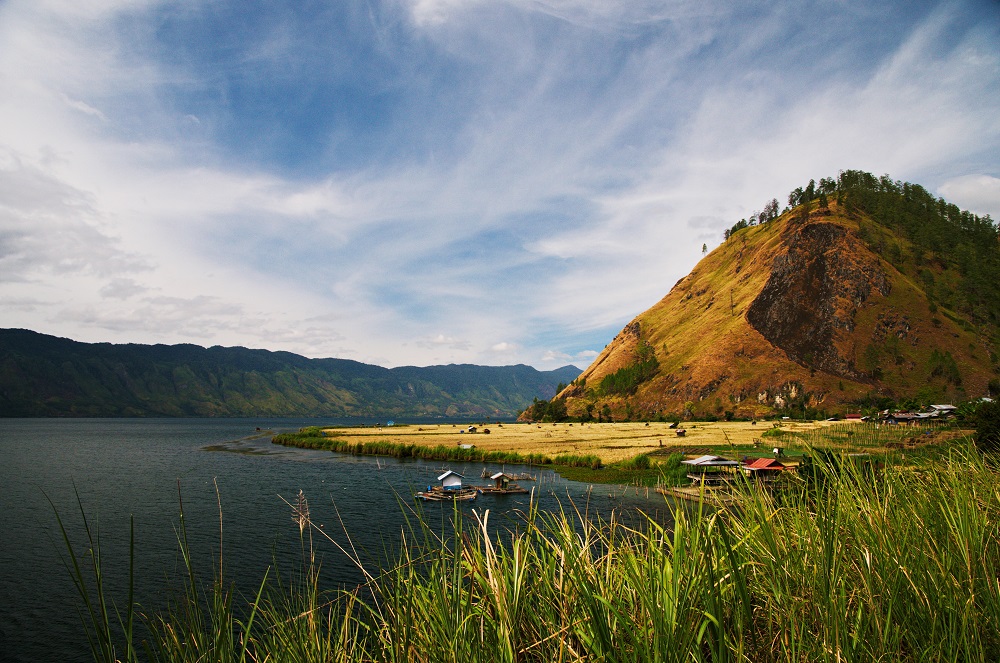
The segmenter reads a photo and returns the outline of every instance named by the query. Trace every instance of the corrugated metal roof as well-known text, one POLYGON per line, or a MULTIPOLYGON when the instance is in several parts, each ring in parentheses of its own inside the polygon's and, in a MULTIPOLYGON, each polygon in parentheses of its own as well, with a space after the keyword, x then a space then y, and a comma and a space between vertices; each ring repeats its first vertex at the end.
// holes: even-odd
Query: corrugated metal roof
POLYGON ((733 461, 719 456, 711 455, 704 455, 694 459, 681 461, 683 464, 704 466, 708 465, 719 466, 736 466, 740 464, 738 461, 733 461))
POLYGON ((777 459, 764 457, 765 458, 758 458, 749 463, 744 466, 747 469, 755 470, 764 469, 784 469, 785 466, 779 461, 777 459))
POLYGON ((436 479, 440 481, 451 475, 456 476, 460 478, 464 478, 464 476, 456 472, 448 470, 436 479))

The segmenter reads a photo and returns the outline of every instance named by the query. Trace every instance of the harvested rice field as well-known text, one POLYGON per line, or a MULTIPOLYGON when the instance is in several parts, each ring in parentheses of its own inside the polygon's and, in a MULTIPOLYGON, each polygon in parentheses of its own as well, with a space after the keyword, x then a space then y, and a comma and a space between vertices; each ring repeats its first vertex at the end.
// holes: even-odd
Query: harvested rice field
MULTIPOLYGON (((469 427, 457 424, 431 424, 384 427, 345 428, 327 429, 327 434, 353 443, 384 442, 408 444, 456 446, 470 444, 483 451, 510 451, 523 454, 538 453, 553 457, 559 454, 596 455, 607 465, 631 458, 641 453, 668 452, 676 451, 698 453, 701 448, 734 445, 749 445, 758 440, 763 447, 771 443, 761 436, 775 425, 771 422, 687 422, 672 430, 669 423, 653 422, 628 422, 624 423, 531 423, 475 424, 476 432, 469 432, 469 427), (677 435, 679 428, 685 431, 683 437, 677 435)), ((860 425, 841 422, 797 422, 781 421, 781 429, 786 432, 805 433, 833 425, 860 425)))

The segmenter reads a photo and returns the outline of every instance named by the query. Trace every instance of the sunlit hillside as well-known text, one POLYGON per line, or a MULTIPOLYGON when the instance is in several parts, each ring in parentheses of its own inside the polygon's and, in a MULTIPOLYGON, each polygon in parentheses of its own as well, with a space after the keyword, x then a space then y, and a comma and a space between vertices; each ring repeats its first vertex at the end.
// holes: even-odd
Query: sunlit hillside
POLYGON ((995 223, 934 198, 920 187, 849 170, 837 180, 823 180, 791 193, 792 208, 774 214, 736 223, 723 244, 709 254, 658 303, 631 321, 582 375, 562 393, 570 414, 594 419, 649 418, 668 416, 758 416, 785 411, 848 412, 890 398, 925 403, 980 397, 997 388, 1000 251, 995 223))

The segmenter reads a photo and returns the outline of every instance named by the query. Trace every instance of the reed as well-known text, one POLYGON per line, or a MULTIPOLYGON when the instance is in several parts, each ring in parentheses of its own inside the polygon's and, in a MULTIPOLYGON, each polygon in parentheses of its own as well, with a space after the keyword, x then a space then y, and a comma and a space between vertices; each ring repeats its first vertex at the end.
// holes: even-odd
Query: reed
POLYGON ((70 577, 81 599, 82 607, 79 611, 93 659, 99 661, 113 663, 119 660, 119 651, 123 651, 124 661, 129 662, 136 660, 134 644, 134 629, 136 613, 134 599, 134 578, 135 558, 134 519, 130 518, 128 591, 123 618, 121 609, 111 601, 105 589, 105 579, 101 556, 100 533, 96 521, 92 522, 88 519, 79 494, 74 488, 77 505, 80 511, 85 539, 85 552, 78 553, 59 513, 50 499, 46 496, 53 508, 60 533, 69 558, 64 560, 70 577))
MULTIPOLYGON (((184 642, 198 643, 200 660, 349 661, 830 661, 1000 661, 1000 491, 997 470, 968 445, 958 445, 938 463, 873 471, 818 456, 811 481, 789 478, 777 492, 741 483, 732 504, 713 510, 698 504, 677 507, 670 526, 650 521, 639 527, 590 520, 571 505, 558 514, 540 513, 533 505, 515 531, 494 526, 488 511, 469 520, 456 508, 453 531, 444 536, 419 517, 410 525, 398 562, 385 570, 372 570, 364 587, 323 596, 311 553, 304 556, 302 579, 288 587, 265 581, 257 598, 236 611, 222 584, 213 581, 201 616, 187 605, 173 606, 156 618, 154 632, 170 642, 153 646, 154 660, 196 660, 191 652, 173 645, 173 633, 184 633, 184 642), (237 613, 257 616, 255 621, 235 617, 237 613)), ((84 591, 88 606, 108 606, 111 602, 84 591)), ((104 646, 94 648, 95 660, 111 661, 104 646)), ((323 532, 307 520, 300 532, 323 532)))

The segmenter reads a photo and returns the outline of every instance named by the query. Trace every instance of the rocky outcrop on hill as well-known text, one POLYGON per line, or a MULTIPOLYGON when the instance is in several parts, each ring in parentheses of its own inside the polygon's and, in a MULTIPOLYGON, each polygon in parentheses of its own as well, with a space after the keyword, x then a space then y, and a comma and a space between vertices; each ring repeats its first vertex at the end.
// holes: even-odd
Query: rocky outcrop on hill
POLYGON ((884 297, 890 294, 891 284, 876 255, 858 249, 859 240, 844 227, 834 223, 812 223, 802 226, 790 223, 786 237, 787 252, 775 258, 767 283, 748 308, 746 318, 750 325, 772 344, 786 353, 790 359, 802 365, 842 377, 863 381, 867 378, 858 370, 850 353, 840 350, 855 329, 857 312, 875 291, 884 297))

